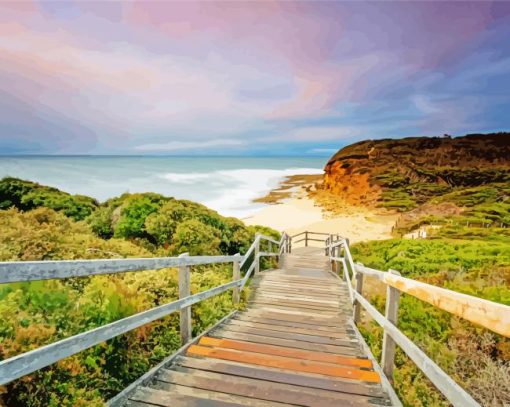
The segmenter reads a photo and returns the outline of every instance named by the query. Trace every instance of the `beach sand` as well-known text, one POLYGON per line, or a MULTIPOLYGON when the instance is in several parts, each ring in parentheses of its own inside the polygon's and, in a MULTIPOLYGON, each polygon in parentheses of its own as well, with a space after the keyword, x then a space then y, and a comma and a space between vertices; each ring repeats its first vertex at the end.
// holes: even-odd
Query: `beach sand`
POLYGON ((280 231, 284 231, 291 235, 307 230, 317 232, 336 234, 349 238, 351 242, 386 239, 392 238, 391 231, 398 215, 381 210, 355 206, 342 201, 338 197, 316 188, 317 178, 310 179, 310 182, 303 182, 304 176, 287 177, 282 183, 285 189, 285 195, 280 199, 273 199, 280 195, 281 187, 258 200, 272 203, 267 207, 242 220, 248 225, 261 225, 268 226, 280 231))

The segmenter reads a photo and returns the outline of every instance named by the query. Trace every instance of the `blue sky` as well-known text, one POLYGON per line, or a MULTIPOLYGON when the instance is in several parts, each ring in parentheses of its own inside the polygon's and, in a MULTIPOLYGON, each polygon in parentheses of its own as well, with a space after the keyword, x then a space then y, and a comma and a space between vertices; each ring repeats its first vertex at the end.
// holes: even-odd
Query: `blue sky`
POLYGON ((128 154, 329 155, 342 146, 363 139, 412 136, 434 136, 510 130, 510 3, 502 2, 191 2, 4 2, 0 3, 0 154, 128 154))

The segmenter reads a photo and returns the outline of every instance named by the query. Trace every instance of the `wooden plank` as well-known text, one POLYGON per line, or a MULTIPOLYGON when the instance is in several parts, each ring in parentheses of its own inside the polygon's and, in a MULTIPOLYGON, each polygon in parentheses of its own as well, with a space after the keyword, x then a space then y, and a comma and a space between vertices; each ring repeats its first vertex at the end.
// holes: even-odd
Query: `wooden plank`
POLYGON ((179 357, 176 362, 176 370, 181 366, 185 368, 189 368, 221 373, 243 377, 259 379, 280 383, 292 384, 301 387, 361 395, 371 397, 379 398, 384 396, 379 386, 372 384, 361 382, 354 382, 347 379, 332 377, 326 377, 311 373, 301 372, 297 373, 282 369, 276 368, 255 366, 240 362, 227 361, 216 359, 210 359, 179 357))
POLYGON ((298 297, 294 297, 290 298, 288 297, 269 294, 262 294, 256 293, 250 297, 250 300, 257 301, 275 301, 285 303, 297 304, 301 304, 305 306, 311 306, 320 308, 335 309, 339 309, 350 303, 347 301, 338 299, 336 302, 330 301, 311 300, 305 299, 301 299, 298 297))
POLYGON ((15 282, 70 278, 106 274, 110 274, 144 270, 156 270, 164 268, 209 264, 228 263, 233 261, 233 256, 190 256, 185 258, 173 257, 147 258, 109 259, 87 260, 28 261, 0 262, 0 283, 11 283, 15 282))
POLYGON ((346 366, 360 367, 372 369, 372 362, 367 359, 360 359, 325 353, 288 348, 278 346, 268 345, 225 339, 221 339, 209 337, 202 337, 198 344, 204 346, 235 349, 236 350, 253 352, 299 359, 309 360, 346 366))
POLYGON ((337 310, 348 302, 340 301, 335 304, 328 304, 330 303, 323 304, 312 302, 313 301, 294 299, 289 299, 274 297, 270 295, 259 295, 256 293, 249 297, 249 301, 254 301, 263 302, 268 301, 282 303, 287 303, 293 305, 297 305, 299 304, 306 308, 313 308, 324 309, 337 310))
POLYGON ((342 315, 346 315, 346 312, 340 309, 331 311, 332 310, 315 309, 300 307, 288 304, 284 304, 272 303, 256 301, 248 301, 249 308, 256 310, 281 311, 292 311, 298 314, 305 316, 310 316, 312 317, 320 315, 325 317, 336 318, 342 315))
MULTIPOLYGON (((327 277, 294 276, 288 274, 288 270, 284 272, 273 272, 269 274, 265 274, 262 278, 263 281, 283 281, 291 283, 299 282, 303 283, 318 284, 325 284, 325 285, 337 282, 339 281, 332 277, 331 278, 327 277)), ((290 259, 287 264, 287 268, 292 267, 293 263, 290 259)))
POLYGON ((384 273, 384 282, 392 287, 417 298, 445 311, 495 332, 506 337, 510 337, 510 306, 500 304, 490 301, 438 287, 389 273, 384 273))
MULTIPOLYGON (((181 345, 183 345, 190 341, 192 337, 191 314, 191 306, 181 308, 180 313, 180 331, 181 345)), ((182 299, 187 297, 191 294, 190 279, 190 274, 191 270, 189 266, 180 266, 179 269, 178 279, 179 291, 179 298, 182 299)), ((178 257, 184 257, 188 256, 188 253, 183 253, 178 257)))
POLYGON ((295 310, 300 311, 314 315, 319 313, 323 315, 335 316, 340 314, 341 310, 337 308, 324 308, 312 306, 305 306, 300 304, 287 302, 286 303, 273 300, 258 300, 254 300, 248 301, 249 306, 253 306, 254 309, 261 308, 275 308, 280 309, 295 310))
MULTIPOLYGON (((381 364, 383 372, 390 382, 393 382, 394 361, 396 349, 396 344, 389 334, 385 330, 383 337, 382 349, 381 364)), ((387 285, 387 290, 385 310, 385 318, 394 325, 398 327, 398 312, 400 296, 400 292, 395 288, 387 285)))
POLYGON ((270 293, 270 292, 283 294, 287 293, 297 295, 301 294, 302 295, 309 296, 313 298, 320 297, 331 297, 334 299, 345 297, 348 291, 343 289, 338 291, 326 290, 320 290, 314 289, 309 287, 306 291, 301 288, 295 288, 288 286, 262 286, 252 285, 251 289, 259 292, 270 293))
POLYGON ((303 406, 315 406, 319 404, 325 407, 337 407, 340 402, 344 406, 360 407, 365 406, 373 406, 367 399, 349 394, 306 388, 256 379, 239 377, 211 372, 187 369, 187 372, 164 370, 158 375, 158 381, 207 390, 270 401, 303 406))
MULTIPOLYGON (((291 284, 302 284, 307 283, 307 284, 323 286, 327 287, 331 286, 335 287, 341 282, 329 274, 325 274, 319 273, 315 276, 305 275, 297 275, 292 273, 289 269, 293 267, 294 265, 291 259, 289 259, 285 265, 285 271, 280 272, 274 271, 265 274, 261 277, 262 281, 277 282, 283 282, 291 284)), ((304 264, 300 264, 298 267, 296 264, 296 268, 312 268, 320 271, 324 271, 324 267, 317 267, 317 265, 309 265, 310 267, 304 264)), ((327 262, 325 262, 323 266, 327 266, 327 262)))
MULTIPOLYGON (((153 381, 153 379, 159 370, 172 364, 179 358, 190 344, 186 344, 180 348, 174 353, 166 357, 141 376, 139 377, 120 392, 106 402, 106 407, 119 407, 123 406, 126 399, 140 386, 146 386, 153 381)), ((201 337, 207 335, 215 328, 225 321, 232 317, 237 311, 232 311, 231 313, 220 319, 217 323, 200 334, 194 339, 194 342, 198 342, 201 337)))
POLYGON ((328 289, 319 289, 311 287, 303 286, 305 287, 298 287, 293 285, 281 284, 265 285, 267 284, 262 284, 258 285, 254 285, 250 288, 258 292, 274 292, 283 293, 287 292, 296 294, 300 294, 313 297, 320 296, 339 298, 343 297, 347 294, 347 290, 343 288, 336 289, 332 290, 328 289))
POLYGON ((288 333, 271 330, 245 327, 233 325, 225 325, 220 328, 223 331, 237 332, 268 337, 285 339, 290 338, 294 340, 319 344, 333 345, 349 347, 353 347, 357 346, 357 341, 346 338, 342 339, 330 338, 322 336, 295 333, 289 334, 288 333))
POLYGON ((250 308, 242 314, 244 315, 261 316, 273 319, 283 319, 293 321, 300 321, 310 323, 316 323, 325 326, 338 326, 339 322, 345 319, 347 315, 337 315, 331 316, 314 313, 308 313, 291 309, 280 309, 272 307, 265 307, 261 309, 250 308))
POLYGON ((114 322, 65 339, 7 359, 0 362, 0 385, 4 384, 40 369, 67 357, 89 348, 114 337, 132 330, 177 311, 184 307, 189 306, 229 290, 241 282, 237 281, 228 283, 190 296, 186 298, 171 302, 114 322))
POLYGON ((455 407, 479 407, 478 403, 416 345, 392 324, 381 314, 364 298, 359 293, 355 292, 356 298, 359 302, 376 321, 380 325, 384 328, 397 344, 441 392, 455 407))
POLYGON ((309 287, 319 289, 335 289, 339 288, 338 280, 327 280, 321 283, 301 280, 291 279, 284 279, 280 278, 276 279, 272 279, 264 278, 261 282, 273 285, 281 285, 299 287, 309 287))
POLYGON ((249 322, 236 320, 232 320, 224 326, 229 326, 233 325, 243 327, 254 328, 268 330, 272 330, 286 333, 290 336, 294 334, 301 334, 314 335, 331 338, 341 338, 339 339, 349 338, 349 337, 346 331, 335 332, 327 331, 321 331, 317 330, 274 325, 254 322, 249 322))
POLYGON ((140 386, 133 395, 131 400, 125 405, 137 407, 141 404, 131 404, 134 403, 144 403, 141 405, 172 407, 234 407, 238 407, 243 406, 243 404, 232 402, 227 402, 223 400, 214 400, 201 398, 188 395, 177 394, 173 394, 163 391, 140 386))
MULTIPOLYGON (((240 271, 240 260, 235 260, 233 262, 233 281, 239 280, 241 278, 240 271)), ((232 297, 233 303, 236 307, 239 303, 240 299, 240 293, 239 286, 238 288, 237 286, 233 288, 232 297)), ((240 256, 236 255, 239 259, 240 259, 240 256)))
MULTIPOLYGON (((353 316, 353 320, 356 324, 360 321, 361 315, 361 307, 360 303, 356 300, 357 296, 354 297, 355 300, 353 306, 354 304, 353 316)), ((362 295, 363 282, 363 274, 359 273, 356 273, 355 276, 356 285, 355 288, 356 292, 360 295, 362 295)))
POLYGON ((333 304, 327 303, 322 303, 304 300, 290 299, 280 298, 272 296, 255 295, 248 301, 253 302, 276 304, 280 304, 289 305, 295 307, 299 307, 311 309, 315 309, 329 311, 334 312, 338 311, 341 306, 346 304, 344 303, 333 304))
POLYGON ((218 329, 210 334, 210 336, 259 343, 274 345, 321 352, 325 352, 349 356, 358 356, 362 355, 361 350, 356 347, 348 347, 336 345, 330 345, 306 342, 290 339, 286 339, 249 334, 218 329))
POLYGON ((333 311, 321 310, 317 309, 305 308, 290 304, 280 304, 263 302, 255 301, 251 301, 247 303, 251 309, 261 311, 291 311, 295 312, 295 315, 298 315, 302 318, 313 318, 318 316, 325 317, 329 317, 337 320, 342 316, 346 317, 346 311, 339 310, 333 311))
POLYGON ((256 353, 236 351, 237 350, 217 349, 193 345, 188 348, 187 355, 202 356, 235 361, 264 366, 280 368, 288 370, 299 371, 318 374, 328 376, 340 377, 376 383, 380 383, 380 377, 376 372, 351 368, 347 368, 319 362, 300 360, 278 356, 270 356, 256 353))
POLYGON ((303 295, 304 297, 317 298, 328 298, 337 299, 346 295, 348 291, 346 290, 338 290, 338 292, 324 291, 326 290, 321 291, 312 289, 310 288, 305 291, 301 289, 296 289, 287 286, 283 287, 264 286, 263 287, 252 285, 251 289, 258 291, 256 292, 270 293, 274 293, 294 295, 303 295))
POLYGON ((258 238, 259 236, 259 239, 256 239, 256 242, 254 254, 255 272, 254 270, 255 276, 256 276, 260 274, 260 258, 259 254, 260 254, 260 235, 257 235, 258 238))
POLYGON ((150 390, 149 394, 145 393, 144 396, 150 396, 146 401, 164 407, 174 407, 174 397, 179 396, 185 396, 195 398, 197 403, 201 406, 218 405, 228 407, 232 405, 239 406, 264 407, 264 406, 277 407, 291 406, 287 404, 269 402, 240 396, 231 395, 223 393, 204 390, 160 382, 156 382, 155 389, 151 388, 145 390, 150 390))
POLYGON ((299 301, 308 304, 314 304, 322 306, 338 306, 342 304, 342 303, 339 299, 333 300, 319 299, 315 299, 308 297, 296 295, 280 294, 272 293, 258 292, 252 297, 256 299, 259 298, 274 299, 288 301, 299 301))
POLYGON ((325 326, 321 324, 313 323, 312 321, 300 320, 299 322, 290 320, 269 318, 254 316, 247 313, 242 313, 234 317, 233 320, 268 324, 285 327, 292 327, 309 329, 313 329, 318 331, 339 332, 352 332, 351 328, 347 324, 347 318, 338 320, 336 324, 332 326, 325 326))

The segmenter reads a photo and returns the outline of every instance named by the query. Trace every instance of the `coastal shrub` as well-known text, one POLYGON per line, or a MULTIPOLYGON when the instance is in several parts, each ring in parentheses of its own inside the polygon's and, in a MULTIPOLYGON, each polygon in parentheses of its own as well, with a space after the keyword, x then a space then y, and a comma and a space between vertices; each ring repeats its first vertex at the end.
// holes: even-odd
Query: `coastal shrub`
POLYGON ((205 224, 196 219, 192 219, 182 222, 177 226, 172 246, 172 252, 175 254, 187 252, 191 255, 210 255, 221 254, 220 245, 221 241, 219 231, 213 227, 205 224))
POLYGON ((111 258, 131 256, 138 257, 148 256, 150 253, 127 241, 120 239, 103 240, 94 235, 86 224, 82 222, 76 222, 60 213, 48 208, 39 208, 26 212, 22 212, 14 208, 0 211, 0 261, 23 260, 81 259, 99 258, 111 258))
MULTIPOLYGON (((392 240, 358 243, 352 246, 353 259, 368 266, 384 270, 391 268, 399 270, 403 276, 410 277, 435 285, 500 303, 510 304, 510 246, 507 242, 488 242, 479 238, 469 241, 447 239, 427 240, 392 240)), ((493 333, 453 316, 404 293, 401 297, 398 322, 400 330, 413 341, 433 360, 476 399, 481 405, 502 406, 509 402, 510 386, 510 340, 493 333)), ((404 405, 441 407, 450 405, 402 351, 398 348, 395 360, 395 388, 404 405)), ((381 357, 382 329, 367 316, 359 327, 376 357, 381 357)), ((383 313, 385 303, 384 288, 371 284, 365 284, 364 295, 383 313)))
MULTIPOLYGON (((0 359, 4 359, 159 305, 178 299, 178 273, 176 269, 164 269, 75 279, 42 281, 25 283, 5 284, 0 287, 0 359)), ((0 404, 8 406, 101 406, 110 398, 180 347, 178 314, 172 315, 120 336, 19 379, 0 388, 0 404)), ((94 235, 89 225, 83 222, 76 222, 60 213, 47 208, 40 208, 26 212, 13 208, 0 212, 0 260, 30 260, 120 257, 148 257, 152 254, 129 241, 115 238, 104 240, 94 235)), ((192 307, 194 333, 199 333, 233 310, 230 292, 192 307)), ((191 274, 191 287, 193 294, 232 280, 232 264, 194 267, 191 274)), ((200 240, 194 240, 198 245, 205 244, 204 236, 210 237, 212 227, 193 220, 183 224, 194 230, 197 222, 203 234, 200 240)), ((220 240, 218 236, 213 245, 219 247, 220 240)))
POLYGON ((88 216, 96 209, 98 205, 97 201, 92 198, 80 195, 71 195, 54 188, 40 185, 30 181, 26 181, 15 178, 6 177, 0 180, 0 209, 6 209, 12 207, 24 210, 29 210, 41 207, 51 208, 57 211, 61 211, 67 216, 80 221, 88 216))
POLYGON ((125 197, 121 206, 116 209, 120 212, 118 215, 118 219, 114 219, 113 228, 115 237, 131 238, 147 236, 144 226, 145 221, 148 216, 158 210, 162 205, 166 199, 162 196, 158 194, 148 193, 142 194, 134 194, 125 197))
MULTIPOLYGON (((126 194, 109 200, 97 207, 83 220, 77 221, 52 198, 36 199, 30 208, 20 209, 24 202, 4 199, 0 217, 0 261, 114 258, 164 256, 188 252, 192 255, 203 255, 244 253, 252 242, 256 230, 279 239, 279 234, 268 228, 246 227, 239 219, 223 217, 201 204, 150 194, 126 194)), ((0 359, 4 359, 178 299, 178 272, 175 268, 79 278, 0 285, 0 359)), ((38 407, 99 406, 180 347, 178 314, 173 314, 110 340, 0 387, 0 405, 38 407)), ((192 312, 194 334, 198 334, 234 309, 230 291, 193 306, 192 312)), ((192 294, 232 281, 232 264, 192 267, 191 280, 192 294)), ((22 182, 3 183, 12 188, 9 197, 28 197, 33 185, 22 182)))

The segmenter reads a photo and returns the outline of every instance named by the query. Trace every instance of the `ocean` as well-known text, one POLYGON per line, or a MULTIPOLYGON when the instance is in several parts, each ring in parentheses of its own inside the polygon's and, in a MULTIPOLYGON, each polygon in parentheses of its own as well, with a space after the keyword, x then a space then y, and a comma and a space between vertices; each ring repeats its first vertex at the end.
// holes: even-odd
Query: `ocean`
POLYGON ((264 204, 254 203, 253 199, 262 196, 276 186, 284 177, 299 174, 320 174, 327 160, 327 157, 234 157, 114 156, 5 156, 0 158, 0 177, 10 176, 33 181, 58 188, 69 193, 91 196, 100 201, 129 192, 154 192, 180 199, 186 199, 202 203, 225 216, 245 217, 264 207, 264 204))

